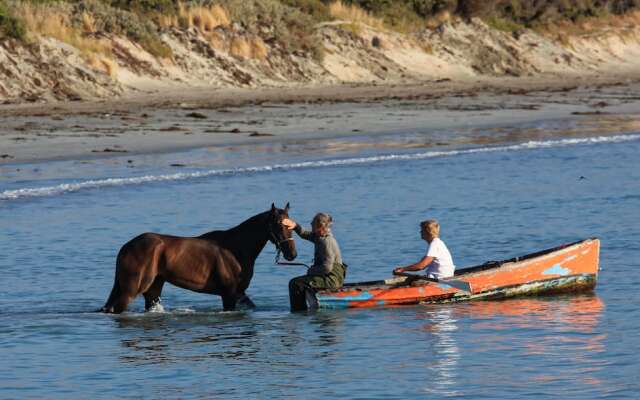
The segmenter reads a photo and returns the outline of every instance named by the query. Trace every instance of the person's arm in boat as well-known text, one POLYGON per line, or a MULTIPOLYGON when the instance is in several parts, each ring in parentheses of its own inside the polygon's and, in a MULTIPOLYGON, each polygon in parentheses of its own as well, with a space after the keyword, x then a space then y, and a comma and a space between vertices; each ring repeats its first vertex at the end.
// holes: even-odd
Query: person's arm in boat
POLYGON ((393 274, 401 273, 409 271, 419 271, 425 269, 428 265, 432 263, 434 259, 434 257, 426 256, 424 256, 421 260, 413 264, 406 266, 402 267, 398 267, 393 270, 393 274))

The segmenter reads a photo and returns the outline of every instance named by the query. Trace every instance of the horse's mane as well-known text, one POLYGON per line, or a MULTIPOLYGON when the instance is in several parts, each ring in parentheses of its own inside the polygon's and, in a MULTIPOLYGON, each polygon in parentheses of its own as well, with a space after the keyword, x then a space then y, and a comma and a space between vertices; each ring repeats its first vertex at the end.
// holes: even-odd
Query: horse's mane
POLYGON ((253 216, 236 226, 227 230, 216 230, 208 232, 198 236, 198 238, 210 240, 215 241, 221 244, 227 243, 238 235, 245 232, 263 220, 270 211, 267 211, 253 216))

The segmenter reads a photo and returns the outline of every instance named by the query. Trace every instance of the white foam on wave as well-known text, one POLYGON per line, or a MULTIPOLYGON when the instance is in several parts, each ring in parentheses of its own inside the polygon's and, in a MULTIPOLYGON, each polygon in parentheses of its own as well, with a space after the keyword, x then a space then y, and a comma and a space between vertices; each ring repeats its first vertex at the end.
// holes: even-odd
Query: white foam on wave
POLYGON ((333 159, 250 167, 242 167, 231 169, 223 169, 160 175, 152 175, 124 178, 111 178, 68 183, 51 186, 0 191, 0 200, 14 200, 22 198, 52 196, 88 189, 111 187, 169 181, 176 181, 216 176, 224 176, 288 170, 316 168, 365 164, 392 161, 405 161, 479 153, 515 151, 588 144, 615 143, 640 140, 640 134, 631 134, 627 135, 603 136, 584 138, 561 139, 542 141, 532 141, 510 145, 442 151, 431 151, 418 153, 382 155, 341 159, 333 159))

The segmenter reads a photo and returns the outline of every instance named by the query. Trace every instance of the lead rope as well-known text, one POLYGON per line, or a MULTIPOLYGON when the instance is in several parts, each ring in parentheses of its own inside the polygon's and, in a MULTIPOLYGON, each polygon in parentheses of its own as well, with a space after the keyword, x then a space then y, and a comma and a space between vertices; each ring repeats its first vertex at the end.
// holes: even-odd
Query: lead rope
POLYGON ((270 233, 271 239, 274 244, 276 248, 275 264, 285 266, 305 266, 309 270, 310 266, 304 263, 298 263, 286 262, 280 261, 281 249, 281 244, 288 241, 293 241, 293 238, 287 238, 279 242, 271 230, 270 233))
POLYGON ((281 251, 279 246, 275 247, 279 250, 276 251, 276 264, 278 265, 297 266, 303 267, 307 267, 307 269, 311 268, 310 266, 304 263, 292 263, 284 261, 280 261, 280 255, 281 251))

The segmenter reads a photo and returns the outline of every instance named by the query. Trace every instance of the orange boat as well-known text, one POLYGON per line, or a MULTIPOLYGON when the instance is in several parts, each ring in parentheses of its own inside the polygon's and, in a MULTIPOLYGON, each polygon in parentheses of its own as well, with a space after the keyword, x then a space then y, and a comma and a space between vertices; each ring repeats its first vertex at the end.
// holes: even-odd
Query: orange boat
POLYGON ((311 308, 357 308, 404 304, 458 302, 458 301, 494 299, 526 295, 572 292, 591 290, 595 287, 599 268, 599 254, 600 240, 593 238, 502 261, 491 261, 481 265, 457 270, 453 278, 436 281, 419 275, 396 277, 384 280, 345 284, 342 288, 307 293, 307 302, 311 308))

